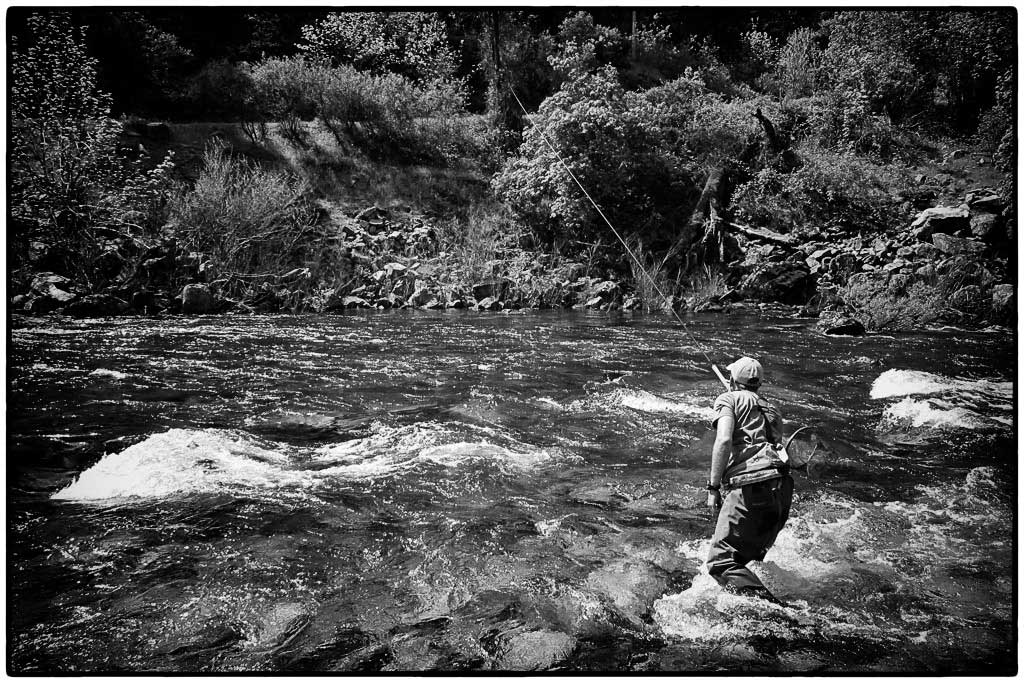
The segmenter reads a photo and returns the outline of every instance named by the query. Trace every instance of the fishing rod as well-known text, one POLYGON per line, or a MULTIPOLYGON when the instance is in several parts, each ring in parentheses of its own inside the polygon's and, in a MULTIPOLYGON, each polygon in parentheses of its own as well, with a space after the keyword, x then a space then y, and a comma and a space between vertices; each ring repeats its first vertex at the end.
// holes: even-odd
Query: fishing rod
POLYGON ((686 324, 653 278, 619 232, 605 215, 599 206, 576 177, 540 127, 535 124, 514 90, 510 87, 511 93, 527 118, 566 171, 593 206, 597 212, 621 243, 626 252, 648 279, 652 287, 665 303, 686 334, 705 358, 727 392, 731 389, 730 384, 718 367, 710 358, 694 335, 689 330, 686 324))

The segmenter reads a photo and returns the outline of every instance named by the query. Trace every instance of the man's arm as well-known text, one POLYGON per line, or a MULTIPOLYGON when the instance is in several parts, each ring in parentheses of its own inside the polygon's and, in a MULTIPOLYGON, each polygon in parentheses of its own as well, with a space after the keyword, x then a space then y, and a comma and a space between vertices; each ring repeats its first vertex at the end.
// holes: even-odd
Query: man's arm
MULTIPOLYGON (((733 428, 735 420, 731 415, 725 414, 718 418, 716 425, 717 431, 712 453, 712 459, 709 479, 711 486, 720 486, 731 453, 733 428)), ((710 490, 708 494, 708 506, 714 508, 721 507, 721 492, 710 490)))

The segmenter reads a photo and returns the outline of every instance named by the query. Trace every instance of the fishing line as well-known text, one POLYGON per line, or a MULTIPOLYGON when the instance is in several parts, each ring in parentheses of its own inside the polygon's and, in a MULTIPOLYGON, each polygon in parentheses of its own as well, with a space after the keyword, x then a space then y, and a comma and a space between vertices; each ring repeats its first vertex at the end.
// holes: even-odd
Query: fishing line
POLYGON ((717 366, 710 358, 698 340, 689 330, 686 324, 658 285, 639 259, 633 252, 623 237, 606 216, 599 206, 568 166, 541 128, 537 126, 512 88, 509 89, 511 93, 527 118, 566 171, 593 206, 597 212, 621 243, 626 252, 648 279, 652 287, 665 303, 686 334, 711 366, 713 370, 728 392, 730 388, 729 383, 717 366))

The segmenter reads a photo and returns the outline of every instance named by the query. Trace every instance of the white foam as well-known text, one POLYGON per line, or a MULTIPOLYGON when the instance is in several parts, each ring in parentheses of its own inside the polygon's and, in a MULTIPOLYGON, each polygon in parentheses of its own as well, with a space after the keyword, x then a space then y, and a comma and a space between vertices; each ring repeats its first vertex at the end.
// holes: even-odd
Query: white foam
MULTIPOLYGON (((240 434, 222 430, 171 429, 115 454, 108 454, 70 485, 53 495, 54 499, 88 501, 124 498, 155 498, 183 494, 229 490, 308 490, 332 479, 361 479, 382 477, 427 464, 455 468, 473 464, 481 464, 512 473, 531 470, 553 459, 552 453, 515 443, 504 446, 485 439, 476 441, 457 440, 460 435, 450 424, 422 423, 394 428, 375 423, 371 436, 319 449, 314 456, 328 467, 315 469, 304 469, 296 465, 288 453, 240 434)), ((477 431, 497 440, 501 436, 481 426, 477 431)))
POLYGON ((129 376, 124 373, 108 369, 101 368, 91 371, 89 376, 102 377, 108 377, 113 379, 122 380, 126 379, 129 376))
POLYGON ((552 456, 545 451, 535 451, 519 452, 486 442, 459 442, 425 448, 418 454, 417 459, 429 461, 449 467, 481 461, 492 463, 505 470, 527 470, 532 469, 550 460, 552 456))
POLYGON ((915 399, 908 396, 899 402, 885 409, 882 419, 883 424, 907 424, 916 428, 926 427, 931 428, 955 428, 976 429, 984 426, 986 421, 977 413, 962 407, 951 407, 925 399, 921 400, 915 399))
POLYGON ((716 412, 709 406, 692 402, 685 398, 674 400, 663 398, 642 390, 620 390, 616 393, 618 404, 641 412, 664 413, 678 413, 709 420, 714 419, 716 412))
POLYGON ((452 468, 477 463, 489 464, 507 472, 533 469, 551 460, 554 456, 546 450, 535 450, 520 443, 509 443, 506 447, 493 441, 504 440, 495 430, 482 426, 472 426, 473 430, 488 438, 475 441, 464 441, 465 433, 456 431, 453 425, 429 422, 390 428, 380 423, 372 423, 370 436, 319 449, 317 459, 337 463, 332 467, 322 470, 320 474, 356 478, 379 477, 428 463, 452 468))
POLYGON ((938 394, 953 391, 990 394, 1011 399, 1013 394, 1013 383, 984 380, 968 380, 951 378, 922 371, 891 369, 884 372, 874 380, 870 393, 870 398, 876 399, 902 396, 938 394))
POLYGON ((275 488, 311 485, 310 474, 287 469, 288 456, 257 445, 247 439, 219 430, 172 429, 155 435, 118 453, 104 456, 98 463, 81 474, 77 481, 53 495, 55 499, 84 501, 128 497, 163 497, 183 493, 211 491, 237 487, 252 488, 275 488))
POLYGON ((789 630, 794 610, 756 598, 738 595, 724 591, 703 567, 701 573, 694 577, 691 587, 678 594, 661 598, 654 603, 653 610, 654 622, 670 637, 697 642, 725 642, 742 640, 754 633, 783 635, 789 630))

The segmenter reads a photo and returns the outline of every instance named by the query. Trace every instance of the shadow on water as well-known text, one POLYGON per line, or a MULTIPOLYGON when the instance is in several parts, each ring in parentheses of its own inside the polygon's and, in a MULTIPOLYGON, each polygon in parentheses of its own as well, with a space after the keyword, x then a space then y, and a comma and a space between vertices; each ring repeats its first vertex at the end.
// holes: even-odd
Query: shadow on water
POLYGON ((9 670, 13 673, 427 671, 719 671, 769 673, 1006 673, 1013 670, 1013 506, 1016 476, 1011 341, 995 333, 931 332, 897 338, 821 338, 802 321, 737 316, 693 319, 691 329, 722 364, 740 353, 760 357, 769 371, 765 395, 781 406, 789 425, 808 425, 804 444, 819 451, 798 480, 793 517, 764 562, 752 566, 786 607, 725 593, 701 570, 714 521, 703 505, 713 399, 720 390, 699 349, 664 319, 555 313, 494 315, 429 313, 327 317, 248 317, 25 323, 11 331, 8 431, 9 670))

